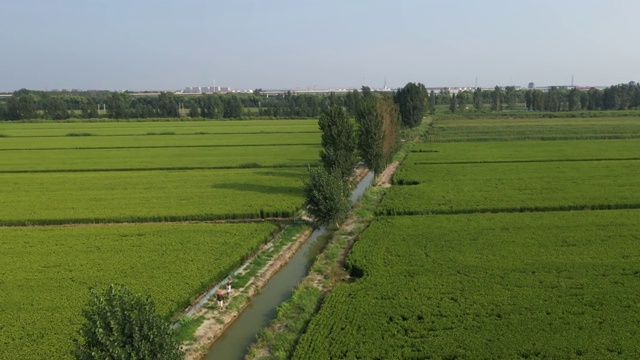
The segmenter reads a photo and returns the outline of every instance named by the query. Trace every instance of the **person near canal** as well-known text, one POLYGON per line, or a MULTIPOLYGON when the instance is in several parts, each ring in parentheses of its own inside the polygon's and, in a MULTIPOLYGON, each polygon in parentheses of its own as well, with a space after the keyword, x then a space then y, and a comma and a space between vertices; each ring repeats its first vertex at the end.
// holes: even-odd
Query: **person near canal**
POLYGON ((224 310, 224 294, 222 290, 223 289, 218 289, 216 294, 216 298, 220 310, 224 310))
POLYGON ((231 280, 229 280, 226 285, 226 288, 227 298, 230 298, 232 290, 231 284, 231 280))

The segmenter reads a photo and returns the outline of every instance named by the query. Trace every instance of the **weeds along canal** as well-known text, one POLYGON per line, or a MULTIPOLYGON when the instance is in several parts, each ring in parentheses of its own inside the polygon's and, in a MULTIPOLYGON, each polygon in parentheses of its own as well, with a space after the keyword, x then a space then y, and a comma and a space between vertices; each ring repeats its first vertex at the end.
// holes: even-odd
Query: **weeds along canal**
MULTIPOLYGON (((251 303, 213 344, 204 359, 210 360, 243 359, 246 354, 250 345, 256 340, 256 336, 276 315, 277 307, 282 303, 290 298, 292 291, 302 280, 307 274, 315 258, 324 248, 328 239, 322 236, 325 232, 325 228, 320 228, 313 231, 309 239, 300 248, 287 264, 270 279, 258 295, 251 299, 251 303)), ((366 189, 372 184, 374 177, 373 172, 369 172, 360 182, 351 195, 350 200, 354 203, 358 201, 366 189)))

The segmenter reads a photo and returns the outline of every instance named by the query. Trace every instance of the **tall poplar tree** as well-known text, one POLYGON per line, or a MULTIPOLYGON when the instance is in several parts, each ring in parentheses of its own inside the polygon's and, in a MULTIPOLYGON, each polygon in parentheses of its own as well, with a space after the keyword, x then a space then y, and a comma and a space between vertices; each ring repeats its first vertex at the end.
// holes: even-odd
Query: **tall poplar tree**
POLYGON ((356 142, 354 128, 345 111, 341 106, 332 106, 323 112, 319 118, 319 127, 322 132, 321 141, 322 149, 320 153, 321 162, 327 171, 332 172, 337 172, 341 178, 345 180, 349 178, 353 172, 353 168, 356 163, 356 142))

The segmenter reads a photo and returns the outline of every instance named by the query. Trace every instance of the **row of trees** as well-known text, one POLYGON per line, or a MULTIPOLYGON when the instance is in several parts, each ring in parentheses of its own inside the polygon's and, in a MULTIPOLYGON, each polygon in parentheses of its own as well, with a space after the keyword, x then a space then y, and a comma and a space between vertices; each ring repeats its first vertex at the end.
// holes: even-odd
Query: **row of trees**
MULTIPOLYGON (((52 92, 32 91, 24 89, 14 92, 8 101, 0 101, 0 120, 46 119, 63 120, 71 117, 86 118, 104 117, 117 119, 128 118, 178 117, 183 116, 209 118, 239 118, 245 116, 274 117, 317 117, 327 108, 333 106, 343 106, 351 117, 355 117, 365 99, 377 93, 366 87, 339 95, 295 94, 289 92, 282 95, 266 97, 259 89, 252 94, 210 94, 191 96, 163 92, 156 96, 134 97, 126 92, 92 91, 52 92)), ((640 84, 632 83, 616 85, 602 90, 594 88, 587 90, 568 89, 552 87, 546 91, 531 89, 517 89, 511 85, 505 88, 496 87, 492 90, 475 89, 452 94, 446 89, 428 93, 424 85, 411 83, 394 93, 394 99, 397 104, 406 104, 400 108, 404 122, 410 124, 416 121, 411 112, 434 111, 437 105, 448 105, 451 112, 480 111, 497 111, 523 109, 534 111, 619 110, 640 108, 640 84), (421 98, 417 104, 414 99, 421 98)))
POLYGON ((119 92, 88 92, 83 95, 76 95, 45 92, 36 92, 22 89, 16 92, 10 97, 6 103, 0 103, 0 120, 17 120, 42 118, 56 120, 64 120, 72 117, 85 118, 96 118, 101 116, 114 119, 135 118, 148 118, 159 117, 174 118, 182 116, 180 108, 188 109, 188 115, 192 117, 219 118, 238 118, 244 116, 244 106, 239 96, 234 94, 224 95, 210 94, 192 98, 178 95, 168 92, 163 92, 153 97, 133 97, 129 93, 119 92))
POLYGON ((410 128, 420 124, 426 112, 429 98, 424 85, 409 83, 392 97, 376 94, 365 87, 361 93, 354 91, 348 97, 351 106, 358 107, 354 110, 338 105, 334 105, 324 111, 319 118, 319 126, 322 132, 320 157, 322 166, 310 170, 309 178, 304 185, 304 192, 309 211, 315 217, 318 224, 325 226, 337 224, 345 217, 349 209, 350 178, 358 158, 376 174, 380 174, 390 162, 399 145, 402 124, 410 128), (349 118, 349 112, 355 115, 355 125, 349 118))
POLYGON ((447 97, 450 112, 479 111, 485 111, 488 104, 490 111, 497 111, 523 109, 531 111, 544 111, 551 112, 589 110, 627 110, 640 108, 640 84, 631 82, 627 84, 615 85, 602 90, 594 88, 583 90, 552 87, 545 91, 534 89, 518 90, 512 86, 503 89, 496 86, 492 91, 479 89, 463 91, 456 94, 449 94, 441 91, 437 96, 436 103, 441 104, 443 97, 447 97))

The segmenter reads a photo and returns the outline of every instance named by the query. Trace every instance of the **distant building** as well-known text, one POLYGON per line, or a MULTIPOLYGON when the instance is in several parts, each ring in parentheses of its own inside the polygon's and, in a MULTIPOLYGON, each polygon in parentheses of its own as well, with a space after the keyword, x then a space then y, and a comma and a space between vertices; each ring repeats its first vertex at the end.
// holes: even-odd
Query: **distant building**
POLYGON ((195 87, 186 87, 182 92, 182 93, 187 94, 201 94, 222 93, 226 93, 233 92, 232 88, 227 87, 213 86, 199 86, 195 87))

